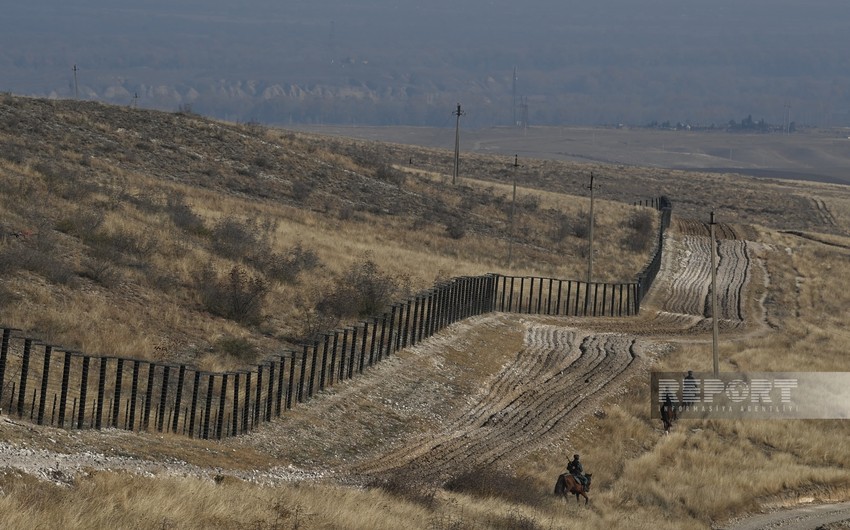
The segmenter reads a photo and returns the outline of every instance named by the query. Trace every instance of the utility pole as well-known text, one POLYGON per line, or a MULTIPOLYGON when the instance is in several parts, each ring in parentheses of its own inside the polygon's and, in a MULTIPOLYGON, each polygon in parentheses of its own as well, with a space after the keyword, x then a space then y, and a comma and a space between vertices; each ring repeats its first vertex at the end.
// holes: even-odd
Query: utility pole
POLYGON ((713 327, 713 340, 712 344, 713 364, 714 375, 717 376, 719 372, 718 337, 717 293, 716 278, 716 224, 714 211, 712 211, 710 218, 711 256, 711 300, 713 327))
POLYGON ((452 113, 456 116, 456 124, 455 147, 455 153, 453 174, 452 185, 456 184, 456 181, 458 177, 459 169, 459 121, 461 116, 465 114, 462 110, 460 105, 458 102, 457 110, 452 113))
POLYGON ((508 268, 510 270, 512 263, 512 251, 514 236, 514 228, 515 206, 516 200, 517 178, 517 171, 519 166, 518 161, 518 155, 515 155, 513 179, 513 191, 510 214, 509 225, 509 245, 508 268))
POLYGON ((588 264, 587 282, 592 284, 593 278, 593 250, 594 228, 594 177, 593 172, 591 172, 589 190, 590 188, 590 203, 589 226, 589 241, 588 264))
POLYGON ((784 123, 785 134, 790 134, 790 104, 786 103, 785 108, 785 125, 784 123))
POLYGON ((75 63, 73 67, 74 77, 74 100, 78 99, 78 93, 77 72, 77 66, 75 63))
POLYGON ((514 66, 513 75, 512 103, 512 122, 511 126, 516 128, 517 122, 517 118, 516 114, 517 104, 516 88, 517 82, 517 70, 514 66))

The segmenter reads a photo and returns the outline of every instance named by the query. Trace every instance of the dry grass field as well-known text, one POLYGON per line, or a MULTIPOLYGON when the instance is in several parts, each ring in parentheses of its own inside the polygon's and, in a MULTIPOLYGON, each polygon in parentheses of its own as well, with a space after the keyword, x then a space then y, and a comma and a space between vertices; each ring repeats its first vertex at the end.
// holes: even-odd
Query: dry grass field
POLYGON ((598 190, 595 271, 600 279, 630 280, 646 261, 650 249, 636 243, 642 230, 652 233, 658 221, 628 203, 666 193, 674 202, 674 219, 659 277, 639 317, 630 319, 559 318, 494 313, 463 321, 242 437, 213 442, 163 434, 41 428, 14 417, 0 416, 0 511, 8 528, 525 528, 717 528, 747 513, 804 502, 846 500, 850 489, 850 425, 840 420, 775 421, 681 420, 668 436, 650 416, 649 371, 711 370, 711 336, 704 309, 707 212, 715 208, 725 226, 719 273, 725 284, 738 286, 722 299, 721 370, 847 371, 850 334, 846 329, 850 292, 850 189, 840 185, 588 162, 527 159, 519 169, 505 156, 465 154, 461 183, 451 186, 451 151, 213 122, 194 116, 4 96, 0 100, 0 177, 6 190, 0 199, 0 321, 48 341, 94 353, 166 359, 217 369, 238 367, 360 314, 328 312, 345 285, 367 280, 397 297, 449 276, 495 272, 581 278, 586 269, 587 178, 591 170, 603 176, 598 190), (552 496, 554 481, 576 451, 594 477, 589 506, 552 496), (261 286, 262 305, 242 313, 224 312, 215 300, 232 295, 221 280, 234 270, 242 271, 240 290, 261 286), (512 263, 507 262, 512 181, 518 182, 512 263))

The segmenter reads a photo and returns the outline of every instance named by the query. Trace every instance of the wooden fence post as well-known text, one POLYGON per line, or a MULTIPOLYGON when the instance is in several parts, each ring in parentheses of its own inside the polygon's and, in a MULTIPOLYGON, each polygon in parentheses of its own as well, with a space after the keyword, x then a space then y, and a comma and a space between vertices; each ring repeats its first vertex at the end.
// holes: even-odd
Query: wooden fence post
POLYGON ((2 399, 4 388, 5 374, 8 355, 9 345, 12 329, 8 328, 3 328, 2 341, 0 344, 0 403, 2 403, 2 399))
POLYGON ((222 373, 220 392, 219 395, 219 405, 216 426, 216 438, 221 441, 224 429, 225 412, 228 380, 228 372, 222 373))
POLYGON ((359 361, 358 371, 361 375, 364 369, 366 349, 367 349, 368 329, 368 321, 363 321, 363 327, 361 343, 359 361))
POLYGON ((232 436, 237 436, 239 433, 239 390, 240 372, 233 372, 234 380, 234 387, 232 415, 232 424, 231 428, 232 436))
POLYGON ((312 398, 314 394, 314 381, 316 378, 316 370, 318 354, 318 347, 319 349, 318 341, 314 341, 311 361, 310 376, 308 388, 308 397, 312 398))
POLYGON ((320 374, 320 379, 319 377, 320 386, 319 384, 320 391, 324 390, 325 386, 328 355, 330 344, 330 334, 324 334, 324 341, 320 374))
POLYGON ((206 403, 204 411, 202 434, 202 439, 209 439, 209 430, 211 417, 213 396, 214 377, 214 373, 207 373, 207 390, 206 403))
POLYGON ((350 350, 350 354, 348 360, 347 372, 347 376, 350 380, 353 375, 353 371, 354 363, 356 355, 357 339, 357 329, 356 324, 352 329, 351 343, 350 350))
POLYGON ((25 401, 28 376, 29 365, 31 353, 31 348, 33 340, 30 338, 25 338, 20 374, 20 382, 18 390, 18 394, 17 413, 19 417, 24 417, 25 411, 25 401))
POLYGON ((373 317, 372 325, 372 329, 371 340, 369 351, 369 366, 372 367, 375 361, 376 347, 377 333, 378 325, 379 321, 377 317, 373 317))
MULTIPOLYGON (((328 384, 332 386, 334 381, 334 378, 337 374, 337 368, 336 368, 339 337, 339 331, 335 330, 333 337, 333 343, 331 351, 331 359, 328 373, 329 377, 328 380, 328 384)), ((382 339, 383 341, 383 334, 382 339)))
POLYGON ((284 385, 285 361, 285 357, 281 355, 279 359, 280 364, 278 374, 278 384, 276 400, 276 410, 275 412, 277 417, 281 417, 281 410, 282 400, 284 385))
MULTIPOLYGON (((189 424, 189 434, 190 438, 194 437, 195 431, 195 424, 200 384, 201 372, 196 370, 194 377, 189 424)), ((131 420, 131 427, 132 425, 132 418, 131 420)))
POLYGON ((44 352, 44 360, 42 372, 42 382, 40 391, 39 408, 37 419, 37 425, 43 425, 45 407, 47 396, 52 349, 51 345, 45 345, 44 352))
POLYGON ((295 362, 296 360, 294 352, 290 358, 290 366, 287 390, 286 409, 289 410, 292 408, 293 390, 293 385, 295 377, 295 362))
POLYGON ((304 343, 302 351, 301 367, 300 372, 298 387, 297 398, 298 403, 304 403, 304 387, 306 375, 307 360, 308 350, 308 346, 304 343))
MULTIPOLYGON (((263 370, 264 366, 261 364, 257 366, 257 373, 256 396, 254 405, 253 418, 253 424, 256 425, 259 421, 260 412, 262 395, 263 379, 263 370)), ((305 348, 306 351, 306 345, 305 348)))
POLYGON ((59 416, 58 423, 60 428, 65 428, 65 420, 67 403, 67 399, 69 388, 70 374, 72 355, 71 351, 65 351, 64 356, 62 380, 60 394, 59 416))
POLYGON ((182 400, 182 394, 185 378, 186 366, 182 364, 179 366, 178 379, 175 397, 174 408, 175 413, 173 419, 171 427, 172 432, 178 433, 180 412, 182 400))
POLYGON ((242 425, 242 432, 245 433, 249 431, 250 408, 251 390, 251 378, 252 372, 250 371, 245 372, 246 379, 244 397, 242 425))
POLYGON ((272 413, 274 398, 275 365, 273 360, 269 360, 269 369, 267 393, 265 416, 265 421, 268 422, 272 420, 272 413))
POLYGON ((90 357, 83 355, 82 360, 81 383, 79 397, 79 406, 77 424, 77 429, 82 429, 84 425, 85 406, 87 397, 87 392, 89 369, 90 357))
POLYGON ((95 415, 95 428, 99 431, 102 427, 102 416, 104 405, 105 393, 106 373, 108 358, 106 357, 100 357, 97 397, 95 415))
POLYGON ((148 379, 145 397, 143 416, 143 430, 148 430, 149 426, 150 412, 151 412, 153 397, 153 391, 155 379, 156 363, 148 363, 148 379))
POLYGON ((119 357, 117 360, 115 382, 115 386, 113 396, 113 405, 111 413, 111 425, 116 428, 119 428, 120 410, 120 405, 123 381, 123 369, 124 359, 119 357))
POLYGON ((160 394, 157 430, 159 432, 163 432, 167 399, 168 384, 170 376, 170 366, 166 364, 163 367, 163 374, 160 394))

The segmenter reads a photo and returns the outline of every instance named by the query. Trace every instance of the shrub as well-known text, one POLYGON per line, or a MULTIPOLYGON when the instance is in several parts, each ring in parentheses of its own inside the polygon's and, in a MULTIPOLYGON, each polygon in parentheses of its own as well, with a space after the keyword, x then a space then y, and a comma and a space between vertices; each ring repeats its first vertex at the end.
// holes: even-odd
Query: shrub
POLYGON ((539 209, 541 199, 538 195, 532 194, 528 194, 517 197, 517 208, 526 210, 530 212, 533 212, 539 209))
POLYGON ((578 217, 572 224, 572 231, 574 236, 581 239, 585 239, 589 237, 589 217, 590 215, 588 211, 582 210, 579 213, 578 217))
POLYGON ((80 275, 88 278, 104 286, 109 287, 115 284, 120 275, 115 268, 114 264, 111 260, 98 257, 87 257, 83 259, 80 275))
POLYGON ((183 197, 178 195, 178 196, 168 198, 166 207, 167 212, 174 223, 178 228, 190 233, 200 235, 207 233, 207 231, 202 218, 195 213, 189 205, 185 204, 183 197))
POLYGON ((648 250, 654 239, 655 233, 653 229, 653 212, 643 209, 633 213, 627 221, 627 225, 630 229, 630 233, 626 236, 622 242, 623 246, 629 250, 637 252, 642 252, 648 250))
POLYGON ((446 488, 451 491, 469 494, 485 498, 499 498, 515 503, 520 503, 533 506, 539 504, 540 496, 535 488, 531 488, 518 477, 492 468, 485 467, 455 477, 446 484, 446 488))
POLYGON ((56 224, 56 230, 78 237, 86 241, 90 240, 105 221, 105 211, 100 208, 84 208, 80 207, 71 216, 61 219, 56 224))
POLYGON ((10 274, 17 270, 25 270, 35 273, 56 284, 69 285, 73 283, 75 276, 69 264, 57 257, 53 239, 50 234, 38 234, 35 241, 14 241, 0 252, 0 273, 10 274))
POLYGON ((209 263, 196 273, 195 286, 198 291, 203 307, 211 313, 247 325, 254 325, 259 324, 262 318, 262 308, 269 289, 261 277, 253 277, 242 267, 234 266, 225 277, 219 277, 211 263, 209 263))
POLYGON ((267 277, 286 283, 295 283, 301 272, 314 269, 320 265, 320 260, 315 251, 303 248, 302 244, 299 242, 282 254, 267 252, 261 252, 250 261, 264 272, 267 277))
POLYGON ((317 311, 322 314, 340 317, 367 317, 379 314, 408 288, 406 278, 395 278, 380 270, 377 265, 367 254, 363 261, 354 264, 340 277, 335 286, 329 294, 322 296, 316 306, 317 311))
POLYGON ((312 194, 314 187, 314 183, 307 179, 298 179, 292 182, 292 197, 298 201, 305 201, 312 194))
POLYGON ((261 244, 262 235, 258 234, 257 224, 250 221, 242 221, 229 217, 218 222, 211 232, 213 249, 221 256, 235 260, 242 260, 251 256, 261 244))
POLYGON ((556 220, 555 227, 552 233, 552 241, 555 243, 561 243, 568 237, 573 229, 572 223, 566 214, 559 212, 556 220))
POLYGON ((398 186, 404 185, 406 178, 404 173, 388 165, 382 164, 374 171, 374 177, 379 180, 398 186))
POLYGON ((446 234, 451 238, 456 240, 461 239, 466 235, 466 228, 465 224, 462 219, 457 218, 452 220, 447 224, 446 229, 446 234))
POLYGON ((413 482, 406 475, 394 475, 383 479, 376 479, 368 486, 371 488, 378 488, 395 497, 410 502, 415 503, 427 508, 432 508, 435 504, 436 487, 430 485, 413 482))
POLYGON ((255 347, 246 339, 237 337, 224 337, 215 342, 215 348, 220 351, 245 363, 252 363, 256 361, 257 351, 255 347))

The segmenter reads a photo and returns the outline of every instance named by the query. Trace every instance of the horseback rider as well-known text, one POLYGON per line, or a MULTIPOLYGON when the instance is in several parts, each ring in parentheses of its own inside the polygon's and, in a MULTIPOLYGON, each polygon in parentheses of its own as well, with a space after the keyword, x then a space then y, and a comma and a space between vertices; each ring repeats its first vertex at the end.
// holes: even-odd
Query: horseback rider
POLYGON ((661 417, 665 434, 669 432, 673 422, 677 419, 677 415, 669 393, 666 396, 665 402, 661 406, 661 417))
POLYGON ((588 485, 587 483, 587 479, 584 474, 583 467, 579 459, 579 455, 574 453, 574 459, 567 464, 567 472, 569 473, 580 482, 586 491, 588 485))

